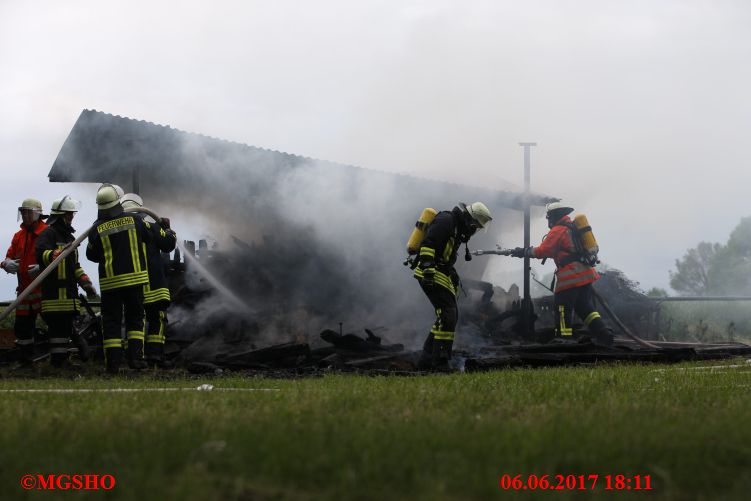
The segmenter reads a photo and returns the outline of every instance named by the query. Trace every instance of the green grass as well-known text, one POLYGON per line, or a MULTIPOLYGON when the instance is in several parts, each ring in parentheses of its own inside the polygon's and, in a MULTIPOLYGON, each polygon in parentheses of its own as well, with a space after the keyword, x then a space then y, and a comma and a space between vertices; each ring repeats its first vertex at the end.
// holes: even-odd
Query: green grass
MULTIPOLYGON (((410 377, 331 376, 300 380, 221 378, 162 381, 149 376, 132 379, 12 379, 6 371, 0 381, 0 389, 45 388, 111 388, 195 387, 208 382, 219 388, 279 388, 277 392, 219 392, 54 394, 0 393, 0 489, 3 499, 25 496, 18 482, 24 473, 109 473, 116 477, 115 497, 129 499, 482 499, 529 496, 542 499, 575 498, 746 499, 751 486, 751 400, 751 368, 710 372, 674 370, 702 363, 677 366, 625 365, 410 377), (654 493, 502 492, 497 485, 502 474, 601 474, 651 475, 654 493)), ((71 498, 72 492, 46 492, 45 498, 71 498)))
POLYGON ((666 339, 675 341, 724 342, 732 341, 750 343, 751 339, 751 318, 749 314, 749 302, 737 301, 739 302, 707 302, 663 303, 662 310, 661 332, 666 339))

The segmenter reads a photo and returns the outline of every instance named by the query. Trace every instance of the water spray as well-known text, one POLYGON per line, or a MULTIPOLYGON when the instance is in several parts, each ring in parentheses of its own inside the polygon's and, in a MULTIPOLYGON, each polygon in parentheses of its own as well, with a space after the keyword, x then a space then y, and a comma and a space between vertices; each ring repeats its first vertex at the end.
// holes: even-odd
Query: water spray
POLYGON ((214 289, 231 302, 234 307, 249 315, 254 313, 249 306, 245 303, 203 266, 199 259, 196 258, 193 253, 188 250, 182 245, 178 243, 177 245, 182 251, 185 258, 186 262, 190 262, 190 267, 194 269, 204 277, 214 289))

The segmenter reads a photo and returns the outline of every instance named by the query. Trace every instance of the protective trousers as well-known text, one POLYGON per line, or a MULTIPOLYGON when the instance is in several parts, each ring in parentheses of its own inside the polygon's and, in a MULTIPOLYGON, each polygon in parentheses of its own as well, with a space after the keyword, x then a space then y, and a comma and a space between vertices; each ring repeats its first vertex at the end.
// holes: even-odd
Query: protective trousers
POLYGON ((22 361, 29 362, 33 361, 34 347, 34 335, 37 315, 41 312, 41 293, 35 291, 25 298, 26 299, 18 304, 16 308, 14 326, 14 330, 16 338, 16 344, 20 351, 22 361))
POLYGON ((152 362, 159 362, 164 360, 165 329, 168 321, 166 312, 169 302, 165 301, 159 301, 157 302, 144 304, 146 319, 148 327, 148 331, 146 336, 145 353, 146 360, 152 362))
POLYGON ((50 360, 52 365, 59 366, 65 364, 69 357, 69 347, 70 339, 73 329, 74 312, 61 312, 59 313, 42 313, 42 317, 48 327, 48 332, 50 348, 50 360))
POLYGON ((572 336, 573 332, 572 326, 574 312, 583 320, 585 325, 592 334, 599 337, 612 337, 610 330, 602 319, 595 307, 592 289, 592 284, 588 284, 581 286, 568 289, 554 294, 555 307, 556 331, 559 336, 572 336))
POLYGON ((451 357, 451 352, 458 320, 458 309, 455 294, 443 286, 437 284, 425 286, 421 281, 421 287, 436 311, 436 319, 424 344, 422 364, 428 361, 434 366, 448 361, 451 357))
POLYGON ((143 288, 140 284, 135 286, 106 290, 101 292, 101 310, 103 326, 103 346, 106 365, 108 370, 116 370, 121 364, 123 357, 123 348, 121 330, 124 312, 128 356, 129 362, 143 359, 144 335, 144 321, 143 288))
POLYGON ((36 320, 36 314, 30 314, 20 315, 17 313, 15 317, 14 326, 14 330, 16 338, 16 344, 20 351, 22 361, 27 362, 32 362, 34 353, 34 336, 36 320))

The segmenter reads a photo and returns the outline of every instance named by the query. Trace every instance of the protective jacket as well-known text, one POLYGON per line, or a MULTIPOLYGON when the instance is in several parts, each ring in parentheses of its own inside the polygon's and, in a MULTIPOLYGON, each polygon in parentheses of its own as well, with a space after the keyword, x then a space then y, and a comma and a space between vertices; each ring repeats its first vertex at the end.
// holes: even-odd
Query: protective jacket
POLYGON ((132 213, 121 213, 107 217, 101 217, 94 223, 94 227, 89 235, 86 255, 89 260, 99 263, 99 277, 101 291, 105 291, 134 286, 143 286, 149 284, 149 279, 143 245, 151 243, 151 232, 147 231, 143 220, 132 213))
MULTIPOLYGON (((78 311, 78 285, 91 281, 79 264, 78 251, 74 250, 62 260, 55 271, 46 277, 42 283, 42 313, 69 313, 78 311)), ((42 269, 46 268, 54 260, 52 255, 55 250, 61 250, 75 239, 73 234, 75 230, 64 222, 62 218, 57 218, 52 224, 42 231, 36 242, 36 259, 42 269)))
POLYGON ((421 281, 426 270, 435 271, 435 283, 449 290, 455 295, 458 287, 459 279, 454 267, 457 257, 458 249, 463 240, 461 233, 461 209, 456 207, 451 211, 443 211, 438 213, 428 227, 426 235, 421 245, 418 256, 419 263, 414 273, 414 277, 421 281))
POLYGON ((556 273, 556 283, 555 292, 557 293, 574 287, 578 287, 595 282, 600 277, 595 268, 580 261, 580 254, 575 243, 573 233, 574 229, 573 222, 568 216, 564 216, 552 228, 539 246, 532 249, 532 257, 539 258, 552 258, 555 262, 557 268, 556 273))
MULTIPOLYGON (((37 220, 30 228, 22 224, 20 230, 14 234, 11 244, 6 254, 6 259, 19 260, 19 268, 17 274, 18 283, 17 292, 20 293, 32 282, 34 277, 28 276, 28 267, 37 264, 35 245, 39 235, 48 227, 46 223, 41 220, 37 220)), ((41 299, 41 286, 26 297, 24 301, 17 306, 16 315, 27 315, 33 310, 38 311, 41 299)))
POLYGON ((144 242, 142 246, 143 251, 146 256, 149 283, 144 286, 144 304, 155 303, 161 301, 171 301, 166 275, 165 264, 160 252, 172 252, 176 246, 176 235, 174 231, 170 229, 165 230, 160 225, 142 221, 147 231, 151 233, 150 243, 144 242))

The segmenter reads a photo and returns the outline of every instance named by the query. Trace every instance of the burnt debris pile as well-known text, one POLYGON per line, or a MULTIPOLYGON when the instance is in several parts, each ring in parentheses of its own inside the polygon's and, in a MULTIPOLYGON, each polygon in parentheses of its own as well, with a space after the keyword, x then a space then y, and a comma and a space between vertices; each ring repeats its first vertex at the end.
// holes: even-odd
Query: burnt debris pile
MULTIPOLYGON (((297 252, 296 242, 270 237, 251 245, 235 237, 233 247, 225 252, 203 242, 196 246, 186 241, 181 248, 196 260, 186 259, 179 251, 168 261, 170 285, 173 297, 166 346, 167 356, 192 373, 216 373, 238 371, 285 376, 309 375, 329 371, 404 374, 422 373, 418 367, 423 330, 396 328, 389 322, 362 327, 382 305, 368 293, 357 293, 362 276, 352 277, 335 268, 315 268, 316 257, 297 252), (319 301, 308 302, 308 296, 295 296, 298 287, 316 287, 309 270, 313 269, 322 275, 321 285, 313 290, 319 301), (209 273, 227 287, 219 291, 197 269, 209 273), (283 263, 278 271, 265 263, 283 263), (341 290, 322 284, 339 283, 341 290), (360 321, 353 311, 361 312, 360 321)), ((516 367, 543 367, 588 364, 619 361, 669 363, 690 360, 720 359, 751 354, 751 346, 739 343, 681 343, 653 341, 649 348, 620 335, 612 347, 595 345, 581 326, 571 338, 556 337, 552 325, 552 296, 535 299, 538 329, 533 337, 524 337, 518 327, 519 291, 515 285, 507 291, 488 282, 465 280, 465 293, 460 293, 463 320, 451 370, 478 371, 516 367)), ((607 272, 597 284, 600 294, 629 327, 643 335, 639 327, 648 324, 653 302, 639 293, 638 288, 619 272, 607 272)), ((75 352, 86 346, 91 357, 101 357, 101 328, 99 314, 82 299, 86 307, 76 322, 77 340, 70 348, 75 352)), ((0 362, 16 360, 10 332, 0 335, 0 362)), ((46 358, 49 348, 43 329, 36 336, 37 361, 46 358)), ((331 259, 339 258, 332 250, 331 259)))
MULTIPOLYGON (((350 325, 360 325, 347 309, 374 300, 370 296, 357 294, 358 282, 332 269, 326 276, 341 283, 343 292, 327 294, 322 286, 320 302, 308 304, 303 300, 294 301, 294 288, 305 282, 291 280, 289 286, 277 283, 273 278, 289 273, 289 277, 304 276, 308 259, 303 254, 297 265, 277 273, 261 265, 271 260, 278 243, 271 237, 262 244, 251 245, 235 238, 235 249, 221 251, 200 243, 197 254, 208 270, 220 277, 244 298, 264 294, 267 306, 277 302, 277 308, 252 308, 246 317, 226 307, 227 302, 200 279, 177 268, 173 271, 182 283, 177 289, 173 309, 177 312, 168 337, 168 352, 193 373, 216 373, 226 370, 273 372, 285 374, 312 374, 327 370, 368 372, 417 373, 420 349, 414 342, 423 338, 419 330, 406 331, 383 326, 363 329, 358 332, 347 332, 338 316, 350 313, 350 325), (257 279, 241 294, 240 287, 252 277, 257 279), (206 304, 220 305, 211 309, 206 304)), ((646 348, 626 338, 619 338, 613 347, 595 345, 582 327, 571 339, 556 338, 552 324, 552 296, 537 299, 535 303, 540 327, 532 338, 523 338, 519 328, 519 292, 515 285, 507 291, 488 282, 466 280, 460 301, 463 312, 462 335, 455 351, 453 369, 473 371, 526 366, 557 366, 619 361, 662 362, 724 358, 751 353, 751 347, 735 343, 708 345, 677 343, 656 343, 653 348, 646 348)), ((634 305, 642 302, 649 307, 654 303, 640 295, 634 284, 618 272, 609 274, 600 294, 634 326, 639 326, 644 312, 634 305)), ((282 252, 280 262, 289 263, 295 261, 282 252)))

